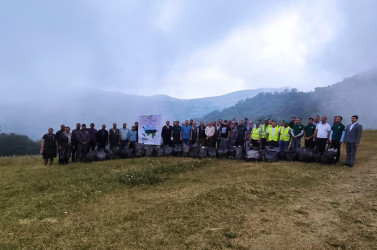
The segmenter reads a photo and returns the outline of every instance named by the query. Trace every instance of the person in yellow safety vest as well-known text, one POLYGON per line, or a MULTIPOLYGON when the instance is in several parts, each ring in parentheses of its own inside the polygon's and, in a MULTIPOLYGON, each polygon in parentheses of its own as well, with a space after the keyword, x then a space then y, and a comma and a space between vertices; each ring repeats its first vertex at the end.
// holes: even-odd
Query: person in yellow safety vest
POLYGON ((279 141, 279 146, 282 152, 283 152, 288 149, 289 144, 290 140, 290 132, 291 128, 288 125, 288 121, 284 120, 283 123, 284 124, 283 126, 279 128, 279 136, 280 134, 279 141))
POLYGON ((266 138, 268 145, 274 147, 278 147, 279 135, 279 130, 277 126, 276 125, 276 120, 272 120, 271 127, 269 127, 266 134, 266 138))
POLYGON ((255 128, 252 128, 251 139, 252 146, 255 147, 259 148, 260 147, 261 137, 261 129, 260 124, 258 121, 255 128))
POLYGON ((264 151, 266 144, 267 146, 267 141, 266 136, 267 130, 270 126, 269 123, 269 119, 267 118, 266 117, 265 122, 261 127, 261 149, 263 149, 264 151))

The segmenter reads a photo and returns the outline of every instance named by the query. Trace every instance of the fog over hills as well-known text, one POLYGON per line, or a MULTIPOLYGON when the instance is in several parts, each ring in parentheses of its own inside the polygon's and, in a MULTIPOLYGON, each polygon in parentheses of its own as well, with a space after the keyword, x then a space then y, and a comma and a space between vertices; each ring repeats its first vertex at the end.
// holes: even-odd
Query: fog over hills
POLYGON ((241 119, 244 117, 254 120, 263 119, 266 117, 275 118, 279 120, 288 119, 292 116, 300 116, 306 119, 317 114, 327 116, 329 123, 332 123, 332 117, 336 115, 340 115, 344 117, 344 123, 349 125, 351 116, 355 114, 359 116, 359 122, 364 125, 364 128, 377 129, 377 114, 375 110, 377 106, 377 99, 375 96, 377 92, 377 69, 373 69, 366 72, 347 78, 340 82, 326 87, 316 88, 311 92, 286 91, 281 93, 261 93, 254 97, 241 101, 235 105, 220 111, 214 111, 201 118, 205 120, 217 120, 218 118, 229 119, 234 118, 241 119))
POLYGON ((142 114, 161 114, 163 119, 180 120, 203 116, 208 113, 214 110, 220 110, 234 105, 241 100, 252 97, 262 92, 269 92, 282 91, 286 88, 277 89, 267 88, 262 89, 248 90, 239 91, 221 96, 192 99, 179 99, 164 95, 146 96, 141 96, 111 92, 92 90, 75 92, 61 90, 59 93, 42 93, 38 96, 31 96, 20 100, 15 99, 10 102, 0 102, 0 126, 3 133, 11 133, 24 134, 35 140, 40 138, 46 132, 49 127, 53 127, 55 131, 60 127, 60 124, 66 124, 73 127, 76 122, 85 123, 88 125, 93 121, 98 129, 104 122, 109 129, 113 122, 117 122, 119 127, 121 123, 126 122, 130 125, 134 122, 138 120, 138 116, 142 114))

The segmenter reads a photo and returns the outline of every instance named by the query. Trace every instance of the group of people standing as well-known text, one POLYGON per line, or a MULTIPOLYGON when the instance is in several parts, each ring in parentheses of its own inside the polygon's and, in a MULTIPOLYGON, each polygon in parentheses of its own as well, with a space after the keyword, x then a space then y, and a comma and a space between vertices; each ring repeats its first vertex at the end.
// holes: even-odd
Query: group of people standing
POLYGON ((97 130, 94 123, 91 123, 89 129, 87 129, 86 124, 77 123, 75 129, 71 131, 70 127, 63 124, 61 125, 61 129, 55 134, 53 133, 53 129, 49 128, 47 133, 42 138, 41 152, 46 166, 49 164, 51 166, 55 157, 58 155, 59 159, 59 164, 68 164, 70 158, 74 162, 80 162, 85 159, 86 155, 90 150, 103 149, 108 145, 112 148, 115 147, 119 147, 123 148, 126 146, 132 149, 138 140, 138 122, 135 122, 131 129, 127 129, 127 123, 123 123, 122 128, 117 128, 117 124, 113 123, 112 129, 106 130, 106 126, 104 123, 101 129, 97 130))
MULTIPOLYGON (((237 122, 235 118, 229 121, 220 119, 216 122, 200 122, 198 127, 194 120, 186 120, 181 126, 179 121, 174 121, 172 127, 168 120, 161 130, 162 145, 173 146, 183 143, 187 145, 196 145, 217 148, 227 148, 235 146, 250 147, 263 149, 267 146, 279 147, 283 151, 290 149, 295 151, 300 147, 303 139, 305 147, 316 150, 323 154, 327 145, 337 149, 337 161, 339 161, 341 144, 346 144, 347 155, 345 165, 350 167, 354 166, 356 152, 362 133, 362 126, 357 123, 358 116, 354 115, 351 119, 352 123, 346 127, 342 124, 342 116, 335 116, 332 126, 327 122, 327 117, 318 115, 313 118, 309 118, 306 125, 302 125, 302 118, 292 117, 290 122, 283 120, 279 126, 276 119, 265 119, 263 125, 261 119, 254 123, 246 118, 237 122)), ((91 122, 89 130, 85 124, 77 123, 75 129, 70 133, 70 127, 63 125, 57 133, 53 135, 53 129, 49 128, 48 133, 43 136, 41 151, 46 165, 52 163, 58 152, 60 164, 68 164, 70 158, 75 162, 82 162, 89 150, 104 149, 108 144, 110 148, 117 147, 128 147, 132 150, 138 141, 138 122, 135 122, 131 129, 127 128, 127 123, 123 123, 122 128, 118 128, 116 123, 107 131, 105 123, 100 130, 95 129, 95 125, 91 122)))
POLYGON ((166 125, 161 129, 162 144, 172 146, 183 143, 187 145, 197 144, 200 146, 204 146, 216 148, 227 148, 235 146, 244 146, 246 149, 251 147, 263 149, 267 146, 279 147, 283 151, 290 149, 295 151, 300 147, 303 139, 306 148, 315 149, 322 154, 325 150, 327 145, 337 149, 337 154, 336 161, 339 162, 340 154, 340 148, 342 144, 347 144, 347 157, 345 165, 351 167, 354 165, 356 150, 360 142, 362 131, 362 126, 357 123, 358 117, 357 115, 352 116, 352 123, 347 128, 342 124, 343 116, 335 116, 332 126, 327 121, 327 117, 317 115, 313 118, 309 118, 306 125, 302 125, 302 118, 291 117, 291 121, 283 120, 279 126, 276 119, 265 119, 263 125, 261 119, 256 122, 250 121, 246 118, 237 122, 234 117, 231 121, 219 119, 217 122, 207 122, 206 125, 201 120, 199 127, 194 120, 187 120, 180 126, 178 121, 174 121, 171 127, 170 121, 166 121, 166 125))

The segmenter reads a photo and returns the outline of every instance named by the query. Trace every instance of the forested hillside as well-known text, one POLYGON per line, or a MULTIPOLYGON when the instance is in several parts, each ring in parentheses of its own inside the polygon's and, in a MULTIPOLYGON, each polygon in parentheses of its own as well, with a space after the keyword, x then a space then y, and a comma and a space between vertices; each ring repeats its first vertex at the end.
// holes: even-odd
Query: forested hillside
POLYGON ((253 120, 268 118, 275 118, 279 120, 288 119, 293 115, 302 117, 305 119, 317 114, 331 117, 335 115, 342 115, 345 119, 345 123, 349 123, 349 117, 355 114, 359 115, 360 121, 366 128, 373 129, 377 129, 377 115, 374 109, 377 107, 377 99, 374 97, 377 92, 377 70, 371 70, 371 71, 348 78, 339 83, 327 87, 317 88, 312 92, 299 92, 295 89, 288 91, 277 93, 261 93, 254 97, 246 99, 229 108, 226 108, 221 111, 213 111, 200 119, 203 120, 232 119, 233 117, 238 120, 247 117, 253 120))

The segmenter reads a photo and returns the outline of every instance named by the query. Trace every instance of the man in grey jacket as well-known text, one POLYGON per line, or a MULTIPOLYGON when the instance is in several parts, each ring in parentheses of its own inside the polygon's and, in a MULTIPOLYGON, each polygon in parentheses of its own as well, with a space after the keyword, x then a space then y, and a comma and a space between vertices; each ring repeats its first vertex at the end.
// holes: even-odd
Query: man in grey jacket
POLYGON ((357 148, 359 145, 362 134, 362 125, 357 122, 358 121, 358 117, 357 115, 353 115, 351 119, 352 120, 352 124, 348 125, 345 132, 345 138, 344 136, 343 146, 345 143, 346 147, 346 161, 344 165, 344 166, 353 167, 354 165, 356 154, 357 148))

